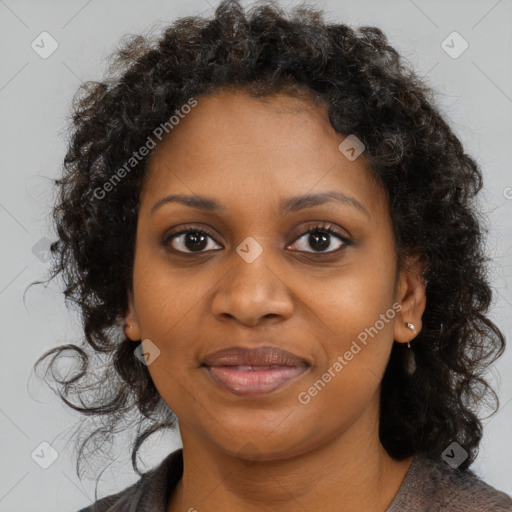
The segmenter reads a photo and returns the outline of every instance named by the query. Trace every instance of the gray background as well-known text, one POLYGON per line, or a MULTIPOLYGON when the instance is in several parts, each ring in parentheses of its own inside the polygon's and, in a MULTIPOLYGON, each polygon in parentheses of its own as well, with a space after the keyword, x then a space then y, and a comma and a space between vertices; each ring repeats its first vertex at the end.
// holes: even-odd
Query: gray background
MULTIPOLYGON (((5 512, 24 510, 69 512, 89 504, 94 498, 94 481, 79 481, 74 471, 74 448, 68 437, 79 414, 66 410, 57 397, 30 373, 33 364, 43 351, 59 344, 72 342, 80 336, 78 315, 66 309, 57 282, 45 290, 41 285, 30 288, 23 302, 23 292, 29 283, 46 275, 45 251, 47 240, 55 238, 47 215, 52 205, 51 178, 56 177, 65 151, 64 130, 72 96, 82 80, 101 79, 107 57, 125 33, 146 33, 152 28, 157 31, 177 16, 213 12, 214 0, 165 1, 161 0, 132 1, 64 0, 42 1, 0 0, 0 46, 2 53, 0 72, 1 157, 0 212, 2 243, 0 274, 0 306, 3 347, 0 405, 1 448, 0 511, 5 512), (59 43, 56 51, 44 60, 30 45, 45 30, 59 43), (58 452, 58 459, 44 470, 30 456, 45 440, 58 452)), ((354 25, 378 25, 388 34, 391 42, 423 77, 437 90, 437 101, 468 151, 480 162, 486 178, 482 201, 489 220, 489 251, 494 260, 491 271, 496 292, 492 316, 508 338, 512 332, 512 293, 510 288, 512 267, 512 176, 510 171, 512 123, 512 70, 510 65, 512 0, 436 1, 417 0, 381 1, 357 0, 312 2, 328 11, 326 17, 354 25), (455 30, 470 44, 457 59, 448 55, 440 44, 455 30)), ((472 469, 490 484, 512 495, 512 445, 509 432, 512 424, 512 351, 509 347, 493 371, 490 379, 498 389, 502 410, 487 422, 481 451, 472 469)), ((104 473, 98 489, 100 496, 122 489, 139 478, 131 471, 126 442, 119 436, 119 457, 104 473)), ((162 434, 141 451, 148 468, 181 444, 178 435, 162 434)), ((461 48, 459 40, 454 42, 454 52, 461 48)))

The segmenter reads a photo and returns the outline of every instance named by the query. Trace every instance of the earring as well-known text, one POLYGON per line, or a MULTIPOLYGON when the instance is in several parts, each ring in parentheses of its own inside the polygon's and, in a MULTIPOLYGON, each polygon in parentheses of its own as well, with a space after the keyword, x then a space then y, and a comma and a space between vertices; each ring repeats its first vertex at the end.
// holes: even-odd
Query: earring
MULTIPOLYGON (((416 370, 416 367, 415 356, 414 352, 411 350, 408 350, 407 353, 406 372, 407 370, 408 375, 412 375, 416 370)), ((415 332, 415 328, 413 324, 409 322, 406 322, 406 326, 411 330, 415 332)), ((408 341, 407 344, 408 348, 410 349, 410 341, 408 341)))
MULTIPOLYGON (((415 328, 413 324, 409 322, 406 322, 406 326, 411 330, 415 332, 415 328)), ((409 349, 410 347, 410 343, 408 340, 407 345, 409 349)))

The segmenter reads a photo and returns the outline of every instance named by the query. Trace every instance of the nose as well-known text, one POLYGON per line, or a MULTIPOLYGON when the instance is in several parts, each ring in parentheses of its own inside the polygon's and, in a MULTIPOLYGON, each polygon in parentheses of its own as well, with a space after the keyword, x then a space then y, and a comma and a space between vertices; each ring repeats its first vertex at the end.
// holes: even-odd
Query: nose
POLYGON ((253 327, 269 319, 276 321, 281 321, 291 316, 293 312, 293 301, 289 286, 275 265, 271 266, 270 258, 265 257, 265 250, 255 261, 249 263, 234 252, 233 257, 233 264, 228 272, 221 280, 215 292, 212 303, 212 312, 214 316, 223 321, 234 319, 247 326, 253 327))

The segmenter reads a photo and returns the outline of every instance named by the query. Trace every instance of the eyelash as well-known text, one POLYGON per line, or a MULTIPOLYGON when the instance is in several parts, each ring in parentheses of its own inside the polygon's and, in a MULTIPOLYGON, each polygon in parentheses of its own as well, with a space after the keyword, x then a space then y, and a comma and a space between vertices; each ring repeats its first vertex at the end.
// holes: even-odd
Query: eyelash
MULTIPOLYGON (((325 252, 307 251, 298 251, 321 256, 324 255, 331 255, 341 251, 347 246, 351 245, 351 241, 344 236, 340 231, 334 228, 329 223, 321 223, 296 234, 295 232, 292 244, 297 242, 301 238, 306 235, 317 231, 331 235, 337 238, 343 242, 343 245, 337 249, 325 252)), ((213 235, 209 231, 202 227, 191 226, 176 232, 171 232, 165 235, 162 241, 163 246, 168 246, 172 239, 180 235, 187 234, 191 232, 208 236, 218 244, 213 235)), ((212 251, 192 251, 188 252, 175 250, 178 254, 183 255, 201 254, 212 251)))

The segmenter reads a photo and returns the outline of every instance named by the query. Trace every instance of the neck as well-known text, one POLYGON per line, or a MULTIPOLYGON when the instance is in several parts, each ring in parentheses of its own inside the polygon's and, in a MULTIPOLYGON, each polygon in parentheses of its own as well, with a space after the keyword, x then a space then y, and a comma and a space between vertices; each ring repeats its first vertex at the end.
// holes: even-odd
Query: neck
POLYGON ((360 418, 347 432, 296 456, 274 460, 260 460, 249 462, 220 449, 185 427, 180 427, 183 444, 184 473, 171 497, 167 512, 184 511, 217 512, 224 509, 233 512, 255 512, 263 510, 270 512, 286 510, 338 510, 341 504, 344 512, 358 512, 365 510, 384 512, 396 494, 412 460, 397 461, 391 458, 380 443, 374 415, 360 418))

